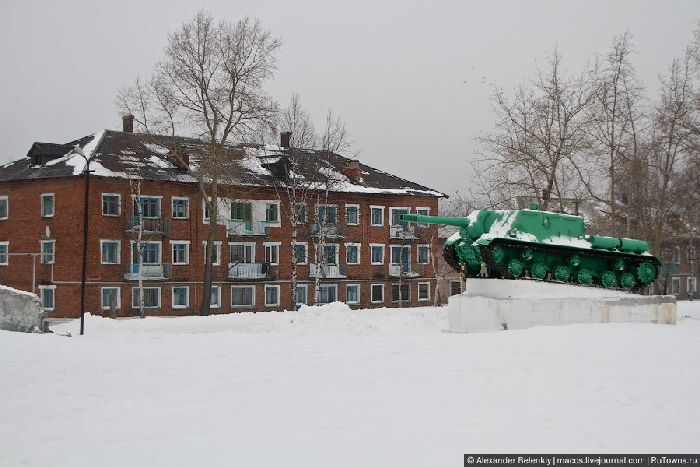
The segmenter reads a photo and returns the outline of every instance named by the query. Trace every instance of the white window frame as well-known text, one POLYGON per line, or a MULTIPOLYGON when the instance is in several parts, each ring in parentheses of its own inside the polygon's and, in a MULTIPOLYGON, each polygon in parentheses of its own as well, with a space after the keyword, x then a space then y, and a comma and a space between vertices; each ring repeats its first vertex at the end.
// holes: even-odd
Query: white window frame
POLYGON ((428 244, 418 244, 416 247, 416 264, 425 264, 423 265, 430 264, 431 257, 430 256, 430 245, 428 244), (420 252, 421 248, 426 248, 427 250, 427 255, 426 262, 421 262, 420 259, 420 252))
POLYGON ((385 250, 385 244, 370 243, 370 257, 371 265, 383 265, 385 262, 386 251, 385 250), (374 262, 372 251, 373 247, 381 247, 382 251, 382 261, 380 262, 374 262))
POLYGON ((101 212, 103 216, 112 217, 119 217, 121 214, 121 194, 117 193, 101 193, 101 212), (117 198, 117 214, 108 214, 104 212, 104 197, 107 196, 116 196, 117 198))
POLYGON ((381 283, 382 284, 376 284, 376 283, 370 285, 370 297, 371 303, 376 304, 381 303, 385 303, 385 284, 381 283), (374 300, 373 288, 377 286, 380 286, 382 290, 381 296, 381 300, 377 301, 378 300, 374 300))
POLYGON ((56 254, 56 240, 41 240, 40 243, 40 253, 41 251, 40 262, 42 264, 55 264, 56 254), (51 260, 46 262, 44 262, 44 244, 48 244, 49 243, 53 244, 52 249, 52 253, 51 260))
POLYGON ((349 265, 357 265, 361 264, 361 243, 345 243, 344 245, 346 249, 346 264, 349 265), (348 247, 350 247, 353 246, 357 248, 357 262, 353 263, 348 262, 348 258, 347 251, 348 247))
POLYGON ((271 265, 279 265, 281 249, 281 242, 263 242, 264 252, 264 258, 265 262, 269 262, 268 261, 267 255, 268 247, 276 247, 277 251, 277 262, 270 262, 271 265))
POLYGON ((9 251, 10 253, 9 244, 11 242, 7 241, 2 241, 1 243, 0 241, 0 246, 2 246, 6 247, 6 261, 4 262, 0 262, 0 266, 8 266, 9 264, 9 251))
POLYGON ((277 227, 281 226, 281 210, 280 201, 276 200, 263 200, 263 204, 265 208, 264 215, 265 219, 264 222, 269 226, 273 227, 277 227), (267 221, 267 206, 273 204, 277 206, 277 221, 267 221))
POLYGON ((393 216, 393 212, 396 210, 406 211, 406 213, 410 214, 411 212, 411 208, 409 207, 390 207, 389 210, 389 224, 392 225, 401 225, 400 223, 394 224, 392 222, 393 216))
POLYGON ((171 196, 171 218, 174 219, 182 219, 184 220, 189 219, 190 215, 190 208, 189 197, 177 196, 171 196), (182 200, 186 201, 186 208, 185 217, 175 217, 174 202, 178 200, 182 200))
POLYGON ((417 291, 418 302, 419 301, 430 301, 431 293, 431 291, 430 282, 418 282, 417 291), (420 295, 421 286, 427 286, 427 298, 421 298, 420 295))
MULTIPOLYGON (((212 263, 212 266, 219 266, 221 263, 221 249, 222 241, 215 241, 214 244, 214 250, 216 253, 216 258, 219 260, 212 263)), ((203 258, 203 264, 206 264, 206 250, 207 242, 205 239, 203 242, 202 240, 203 250, 202 256, 203 258)))
POLYGON ((251 257, 249 263, 240 263, 243 264, 251 264, 256 262, 256 242, 228 242, 229 248, 227 262, 231 264, 231 246, 237 246, 241 245, 245 247, 246 246, 251 246, 251 257))
POLYGON ((410 269, 411 245, 401 244, 391 244, 389 249, 390 253, 389 264, 392 265, 401 265, 401 259, 402 253, 399 254, 399 262, 393 262, 393 257, 392 259, 394 248, 399 248, 400 252, 404 250, 404 249, 408 250, 407 255, 408 260, 409 264, 409 271, 410 269))
MULTIPOLYGON (((141 243, 155 244, 159 244, 158 251, 158 263, 144 263, 144 265, 163 265, 163 254, 162 241, 158 240, 142 240, 141 243)), ((133 258, 134 249, 137 245, 138 241, 136 240, 131 240, 131 254, 129 258, 130 264, 134 257, 133 258)))
POLYGON ((326 210, 329 208, 335 208, 336 215, 335 216, 335 224, 325 223, 323 224, 328 225, 338 225, 340 218, 339 206, 337 204, 321 203, 317 203, 316 206, 314 216, 315 214, 315 223, 320 225, 321 221, 320 216, 320 208, 326 208, 326 210))
POLYGON ((116 296, 116 300, 115 309, 120 311, 121 307, 121 291, 119 286, 106 286, 100 288, 100 292, 101 308, 103 310, 111 310, 110 304, 104 304, 104 289, 116 289, 117 291, 116 296))
POLYGON ((121 240, 104 239, 100 239, 100 264, 104 265, 108 265, 121 264, 121 240), (115 263, 109 262, 105 262, 103 255, 103 243, 117 243, 117 250, 116 252, 117 260, 115 263))
POLYGON ((373 227, 382 227, 384 226, 385 216, 385 206, 374 205, 370 205, 370 225, 373 227), (382 214, 381 215, 381 223, 379 224, 375 224, 373 219, 372 212, 373 209, 380 209, 382 214))
POLYGON ((307 242, 292 242, 292 248, 295 249, 296 245, 304 245, 305 251, 305 261, 303 262, 298 262, 295 264, 300 265, 307 265, 309 261, 309 257, 308 244, 307 242))
POLYGON ((190 302, 190 287, 186 285, 172 285, 171 290, 171 305, 173 309, 185 309, 189 308, 190 302), (174 294, 176 288, 184 288, 186 291, 186 305, 176 305, 174 300, 175 298, 175 292, 174 294))
POLYGON ((56 207, 55 204, 56 202, 55 193, 42 193, 40 196, 40 209, 41 217, 44 218, 51 218, 55 216, 56 207), (53 198, 52 199, 52 213, 50 214, 44 214, 43 210, 44 208, 44 198, 48 198, 49 197, 53 198))
POLYGON ((333 302, 321 302, 320 299, 321 295, 320 290, 322 288, 333 288, 335 291, 335 300, 333 301, 338 301, 338 284, 333 284, 325 283, 321 282, 319 285, 318 298, 319 296, 319 304, 324 304, 331 303, 333 302))
POLYGON ((308 284, 301 284, 297 283, 296 286, 298 288, 303 288, 305 291, 305 301, 303 302, 299 302, 298 299, 299 295, 297 294, 296 306, 307 305, 308 303, 308 284))
POLYGON ((409 282, 404 282, 400 283, 392 283, 391 286, 391 302, 394 303, 398 303, 402 301, 405 303, 410 303, 411 301, 411 283, 409 282), (401 295, 401 287, 404 286, 408 288, 407 299, 403 300, 404 299, 400 299, 401 295), (395 286, 399 287, 399 299, 394 301, 393 296, 393 287, 395 286))
POLYGON ((215 288, 217 291, 217 295, 216 293, 218 304, 214 305, 210 303, 210 308, 219 309, 221 308, 222 304, 222 288, 221 286, 216 284, 212 284, 212 292, 215 288))
MULTIPOLYGON (((210 218, 211 214, 210 212, 208 217, 207 214, 207 205, 208 203, 204 200, 202 200, 202 220, 203 224, 209 224, 210 222, 210 218)), ((209 202, 212 198, 208 198, 209 202)))
POLYGON ((6 214, 4 217, 0 217, 0 220, 7 220, 9 217, 9 197, 6 195, 2 195, 4 196, 0 196, 0 202, 2 202, 4 201, 6 205, 6 214))
POLYGON ((680 295, 681 289, 681 280, 680 276, 672 276, 671 279, 671 294, 674 295, 680 295), (677 283, 677 292, 674 292, 674 283, 677 283))
POLYGON ((170 240, 171 248, 171 261, 173 265, 189 265, 190 261, 190 240, 170 240), (185 262, 175 262, 175 245, 186 245, 185 252, 185 262))
POLYGON ((353 283, 349 284, 346 284, 346 304, 351 305, 359 305, 361 301, 361 287, 359 283, 353 283), (348 296, 348 289, 351 287, 356 287, 357 289, 357 301, 352 301, 354 302, 349 301, 348 296))
MULTIPOLYGON (((158 296, 158 302, 156 306, 149 306, 144 304, 144 309, 157 309, 161 308, 162 302, 161 287, 152 287, 143 287, 144 290, 149 289, 157 289, 158 291, 157 298, 158 296)), ((132 287, 131 304, 131 309, 139 309, 139 303, 134 304, 135 295, 139 290, 139 286, 132 287)))
MULTIPOLYGON (((339 248, 340 244, 336 243, 330 243, 318 244, 314 243, 314 248, 317 253, 319 248, 325 249, 323 248, 331 246, 335 247, 335 254, 334 263, 331 263, 323 262, 320 264, 329 264, 340 265, 339 258, 340 250, 339 248)), ((315 260, 318 255, 313 259, 315 260)), ((324 252, 322 251, 322 253, 326 253, 324 252)))
POLYGON ((270 307, 279 306, 280 304, 280 285, 275 285, 265 284, 264 289, 264 299, 265 305, 266 307, 270 307), (267 290, 269 289, 273 289, 273 288, 277 290, 277 299, 276 303, 268 303, 267 298, 267 290))
POLYGON ((697 295, 697 281, 695 277, 693 276, 688 276, 686 279, 686 295, 688 295, 692 287, 693 296, 697 295))
POLYGON ((256 289, 255 285, 231 285, 231 293, 230 300, 232 308, 250 308, 255 307, 256 297, 256 289), (252 289, 252 295, 251 293, 252 303, 249 305, 241 305, 233 304, 233 295, 234 297, 233 290, 235 288, 247 288, 252 289))
POLYGON ((303 202, 295 202, 294 205, 294 221, 296 225, 305 224, 307 223, 308 217, 308 208, 307 203, 303 202), (303 221, 301 221, 297 220, 297 206, 303 206, 304 208, 304 217, 303 221))
MULTIPOLYGON (((416 207, 414 212, 418 215, 430 215, 431 208, 427 207, 416 207), (421 212, 419 211, 424 211, 426 212, 421 212)), ((422 223, 420 223, 416 224, 423 227, 428 226, 428 224, 422 223)))
MULTIPOLYGON (((134 208, 133 203, 137 201, 140 203, 140 199, 154 199, 158 200, 157 209, 157 216, 144 216, 142 212, 141 219, 160 219, 164 216, 162 215, 163 211, 163 204, 162 206, 163 196, 161 195, 140 195, 132 194, 132 211, 134 208)), ((133 212, 133 215, 136 216, 136 212, 133 212)))
POLYGON ((345 216, 346 224, 349 225, 360 225, 361 221, 361 214, 360 205, 351 203, 349 204, 345 204, 345 216), (353 207, 357 209, 357 223, 351 223, 349 222, 348 213, 348 209, 349 207, 353 207))
POLYGON ((45 311, 51 311, 55 310, 56 300, 56 285, 39 285, 40 299, 42 306, 45 311), (52 290, 52 300, 53 302, 51 307, 44 307, 44 298, 45 290, 52 290))

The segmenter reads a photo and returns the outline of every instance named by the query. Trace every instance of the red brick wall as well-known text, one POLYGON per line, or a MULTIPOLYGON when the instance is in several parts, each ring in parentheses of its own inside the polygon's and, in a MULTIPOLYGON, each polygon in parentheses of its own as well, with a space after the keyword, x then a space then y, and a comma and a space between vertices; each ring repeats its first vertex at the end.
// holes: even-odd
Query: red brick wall
MULTIPOLYGON (((10 241, 9 252, 40 252, 39 241, 46 237, 46 227, 50 228, 50 239, 56 240, 54 265, 43 265, 36 261, 36 284, 56 284, 54 317, 79 317, 82 243, 83 200, 84 180, 80 177, 67 178, 6 182, 0 184, 0 195, 9 197, 9 219, 0 221, 0 241, 10 241), (40 197, 41 193, 55 193, 55 216, 43 219, 40 214, 40 197)), ((227 238, 224 226, 218 226, 217 241, 221 241, 221 266, 214 266, 214 283, 222 286, 222 307, 214 312, 283 309, 291 306, 291 227, 287 221, 288 206, 283 203, 281 213, 282 227, 270 228, 269 237, 227 238), (255 308, 230 308, 230 286, 233 282, 228 279, 228 241, 256 242, 256 262, 264 259, 264 242, 280 242, 279 266, 272 266, 277 276, 276 280, 241 281, 237 283, 256 285, 255 308), (267 308, 264 303, 264 284, 280 284, 280 306, 267 308)), ((433 197, 366 194, 333 194, 326 203, 338 205, 338 223, 345 223, 345 204, 360 204, 360 225, 347 227, 345 238, 328 239, 326 243, 338 243, 340 255, 339 264, 347 270, 348 279, 324 280, 338 285, 338 300, 346 300, 345 285, 349 283, 361 284, 360 307, 397 306, 391 302, 391 283, 398 283, 398 278, 389 278, 389 245, 398 241, 389 240, 390 207, 430 208, 431 215, 437 213, 437 199, 433 197), (344 243, 361 243, 360 266, 346 265, 344 243), (370 243, 386 244, 384 266, 370 266, 370 243), (374 283, 385 283, 385 300, 383 304, 370 304, 370 285, 374 283), (371 227, 370 222, 370 205, 385 206, 383 227, 371 227)), ((161 287, 161 307, 147 310, 148 315, 197 314, 200 305, 204 264, 202 243, 207 237, 209 226, 203 223, 202 203, 198 190, 191 184, 143 181, 141 195, 162 196, 161 215, 171 223, 169 235, 149 235, 148 240, 162 241, 162 263, 172 263, 170 240, 190 240, 189 266, 172 265, 172 279, 165 281, 145 281, 144 286, 161 287), (172 286, 179 283, 190 286, 190 306, 185 310, 173 310, 171 306, 172 286), (172 219, 171 196, 189 197, 189 219, 172 219)), ((131 189, 127 180, 92 176, 90 197, 86 311, 102 314, 100 287, 118 285, 121 289, 121 315, 133 315, 136 310, 131 309, 131 291, 138 282, 123 280, 130 259, 132 234, 125 231, 126 218, 131 212, 131 189), (100 259, 100 239, 121 240, 120 265, 102 265, 100 259), (121 195, 121 215, 115 218, 101 215, 101 193, 117 193, 121 195)), ((424 229, 428 241, 410 240, 412 268, 422 274, 419 278, 402 279, 410 285, 410 306, 432 304, 435 283, 432 265, 416 265, 416 244, 432 242, 434 251, 438 253, 436 227, 424 229), (430 301, 418 301, 418 282, 430 282, 430 301)), ((24 290, 32 289, 32 261, 30 257, 11 255, 8 266, 0 266, 0 283, 24 290)), ((232 190, 225 195, 230 198, 275 200, 277 196, 274 190, 261 188, 253 191, 248 189, 232 190)), ((309 278, 309 264, 298 266, 299 281, 308 284, 309 301, 313 301, 313 278, 309 278)), ((308 227, 302 226, 299 241, 307 242, 311 257, 313 240, 308 234, 308 227)), ((308 202, 307 213, 309 224, 313 222, 313 205, 308 202)))

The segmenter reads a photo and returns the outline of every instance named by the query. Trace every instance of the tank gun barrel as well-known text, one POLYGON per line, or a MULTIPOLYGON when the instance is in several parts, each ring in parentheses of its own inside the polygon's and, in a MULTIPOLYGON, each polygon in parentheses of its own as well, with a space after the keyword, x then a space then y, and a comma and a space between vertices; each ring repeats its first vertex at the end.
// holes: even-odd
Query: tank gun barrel
POLYGON ((456 226, 461 228, 468 227, 470 223, 469 219, 465 217, 430 216, 428 215, 406 214, 401 214, 401 221, 429 224, 436 224, 456 226))

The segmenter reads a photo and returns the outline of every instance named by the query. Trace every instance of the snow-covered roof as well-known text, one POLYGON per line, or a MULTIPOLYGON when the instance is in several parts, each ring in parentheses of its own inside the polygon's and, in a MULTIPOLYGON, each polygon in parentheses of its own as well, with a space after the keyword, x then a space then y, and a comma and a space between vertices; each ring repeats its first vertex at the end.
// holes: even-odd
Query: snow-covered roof
MULTIPOLYGON (((137 178, 188 183, 195 183, 196 179, 192 173, 205 157, 205 143, 197 139, 102 130, 82 139, 67 144, 35 143, 27 157, 0 166, 0 181, 54 178, 77 176, 84 172, 85 158, 73 149, 73 145, 79 146, 84 154, 91 159, 90 167, 93 175, 120 178, 137 178), (186 156, 191 170, 184 168, 181 156, 186 156), (41 161, 33 156, 41 151, 41 161)), ((272 186, 277 180, 273 171, 273 165, 282 163, 293 154, 295 163, 293 169, 294 175, 307 179, 315 179, 321 173, 324 178, 332 180, 332 191, 349 193, 390 194, 445 197, 443 193, 333 153, 311 150, 296 150, 292 153, 278 146, 231 145, 226 163, 230 165, 225 182, 232 185, 255 186, 272 186), (358 176, 348 177, 346 169, 352 163, 359 164, 358 176)))

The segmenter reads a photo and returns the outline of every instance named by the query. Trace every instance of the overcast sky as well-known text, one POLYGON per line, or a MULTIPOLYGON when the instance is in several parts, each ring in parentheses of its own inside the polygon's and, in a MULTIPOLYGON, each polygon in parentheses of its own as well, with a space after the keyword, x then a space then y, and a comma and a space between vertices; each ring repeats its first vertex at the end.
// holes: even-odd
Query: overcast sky
POLYGON ((269 83, 268 92, 284 105, 295 91, 319 125, 328 107, 342 116, 363 162, 450 194, 468 185, 469 165, 476 148, 474 137, 492 127, 489 82, 508 89, 532 74, 536 60, 542 63, 544 52, 558 45, 570 70, 579 71, 595 52, 606 52, 614 36, 627 28, 635 35, 635 65, 643 82, 651 92, 657 89, 657 77, 686 45, 700 16, 700 1, 610 1, 524 1, 383 2, 378 0, 310 1, 221 0, 201 1, 58 1, 0 0, 0 163, 24 157, 34 141, 64 143, 103 128, 121 129, 121 121, 113 101, 119 87, 148 72, 161 55, 168 34, 202 7, 219 18, 257 17, 284 41, 275 80, 269 83))

